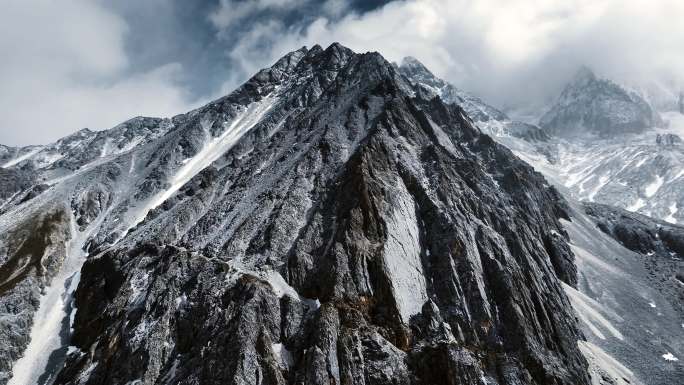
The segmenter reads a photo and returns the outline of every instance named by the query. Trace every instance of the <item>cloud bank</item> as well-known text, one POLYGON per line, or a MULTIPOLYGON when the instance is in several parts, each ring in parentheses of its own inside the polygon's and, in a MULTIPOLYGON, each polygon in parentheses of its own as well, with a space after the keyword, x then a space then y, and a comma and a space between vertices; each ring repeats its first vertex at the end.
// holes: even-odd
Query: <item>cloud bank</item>
POLYGON ((534 105, 534 112, 551 101, 580 65, 588 65, 600 75, 628 84, 649 87, 670 98, 684 87, 684 2, 677 0, 508 0, 326 0, 207 0, 194 2, 166 0, 104 2, 100 0, 31 1, 7 0, 0 15, 0 48, 6 55, 0 65, 0 144, 47 143, 83 127, 106 129, 136 115, 171 116, 231 91, 259 69, 271 65, 279 56, 305 45, 328 45, 336 40, 357 51, 378 51, 394 62, 408 55, 421 59, 434 73, 504 109, 523 109, 534 105))
POLYGON ((0 50, 4 53, 0 69, 0 138, 3 144, 11 145, 49 142, 87 126, 94 129, 109 128, 129 118, 140 115, 165 116, 187 109, 190 105, 176 84, 182 75, 182 68, 176 63, 170 63, 141 72, 131 72, 131 63, 124 47, 128 27, 125 21, 95 2, 83 0, 52 1, 48 0, 23 1, 10 0, 3 2, 3 9, 0 13, 0 50))
POLYGON ((588 65, 600 75, 631 85, 658 85, 670 92, 681 88, 684 83, 684 25, 681 21, 684 16, 684 2, 677 0, 582 0, 560 1, 514 0, 504 2, 496 0, 416 0, 391 3, 377 10, 360 15, 352 13, 334 22, 322 16, 300 29, 262 32, 256 27, 253 34, 269 41, 270 51, 254 49, 253 38, 243 40, 233 54, 242 57, 245 67, 261 67, 282 54, 298 46, 319 43, 323 45, 338 41, 358 51, 379 51, 389 59, 397 61, 408 55, 417 57, 436 73, 464 89, 475 93, 500 106, 514 108, 547 103, 581 65, 588 65))

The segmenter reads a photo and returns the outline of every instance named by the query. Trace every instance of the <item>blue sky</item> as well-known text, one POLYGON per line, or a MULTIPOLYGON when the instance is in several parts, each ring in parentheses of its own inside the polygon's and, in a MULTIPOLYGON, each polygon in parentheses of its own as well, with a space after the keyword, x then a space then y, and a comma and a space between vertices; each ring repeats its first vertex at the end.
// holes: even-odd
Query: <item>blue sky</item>
POLYGON ((631 84, 650 84, 670 92, 682 87, 684 74, 684 2, 677 0, 509 0, 367 0, 216 0, 198 1, 176 0, 3 0, 0 15, 0 49, 3 53, 0 71, 0 143, 11 145, 41 144, 53 141, 81 128, 106 129, 134 116, 172 116, 228 93, 260 68, 270 65, 280 56, 303 45, 327 45, 337 40, 357 51, 378 51, 391 61, 410 55, 417 57, 438 75, 504 109, 546 104, 580 65, 588 65, 601 75, 631 84))

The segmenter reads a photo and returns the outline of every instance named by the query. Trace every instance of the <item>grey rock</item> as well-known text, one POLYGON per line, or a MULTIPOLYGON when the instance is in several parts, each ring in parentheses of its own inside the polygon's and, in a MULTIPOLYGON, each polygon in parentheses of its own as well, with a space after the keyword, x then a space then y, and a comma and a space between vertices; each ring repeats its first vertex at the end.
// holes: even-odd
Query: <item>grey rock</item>
MULTIPOLYGON (((472 125, 459 107, 406 94, 412 85, 377 53, 358 54, 335 44, 326 49, 299 50, 261 72, 233 94, 187 116, 174 118, 175 130, 187 132, 195 120, 229 111, 237 103, 256 103, 275 92, 277 101, 267 114, 228 151, 184 185, 113 246, 104 240, 94 242, 75 296, 77 310, 71 342, 78 350, 68 356, 55 383, 280 383, 349 383, 358 384, 423 383, 588 384, 586 363, 575 343, 581 336, 557 275, 573 285, 577 277, 558 217, 568 217, 564 200, 541 176, 472 125), (434 370, 426 371, 425 362, 435 362, 434 370)), ((109 199, 98 194, 85 196, 82 216, 92 218, 109 199)))
POLYGON ((627 248, 641 255, 649 272, 649 279, 659 290, 665 298, 670 298, 675 309, 684 317, 684 227, 679 226, 638 214, 629 212, 605 205, 584 203, 585 213, 595 219, 598 228, 619 242, 627 248))

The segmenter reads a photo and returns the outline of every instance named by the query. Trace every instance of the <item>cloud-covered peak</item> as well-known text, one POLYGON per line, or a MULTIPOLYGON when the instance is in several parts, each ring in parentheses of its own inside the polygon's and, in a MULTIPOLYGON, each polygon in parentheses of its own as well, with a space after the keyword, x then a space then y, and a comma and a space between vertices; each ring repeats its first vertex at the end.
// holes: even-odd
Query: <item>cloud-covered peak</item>
POLYGON ((574 84, 581 85, 589 83, 595 81, 597 78, 593 71, 587 66, 582 65, 577 71, 574 76, 573 81, 574 84))

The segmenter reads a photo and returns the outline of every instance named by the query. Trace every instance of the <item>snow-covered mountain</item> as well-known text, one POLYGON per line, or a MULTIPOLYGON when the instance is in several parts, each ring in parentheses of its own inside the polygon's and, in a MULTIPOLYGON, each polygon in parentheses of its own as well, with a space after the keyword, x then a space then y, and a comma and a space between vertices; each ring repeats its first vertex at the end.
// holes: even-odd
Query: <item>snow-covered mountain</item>
MULTIPOLYGON (((620 140, 605 140, 577 139, 572 141, 560 140, 552 146, 553 159, 540 155, 528 147, 523 146, 517 147, 516 153, 524 159, 557 180, 559 184, 567 188, 571 195, 582 200, 605 203, 664 220, 671 223, 684 223, 684 210, 680 210, 684 205, 684 145, 678 133, 682 130, 668 129, 656 130, 637 135, 626 135, 620 140)), ((684 117, 672 115, 672 128, 680 125, 684 130, 684 117)))
MULTIPOLYGON (((656 126, 645 127, 641 133, 625 133, 616 137, 603 137, 595 132, 580 130, 574 135, 559 138, 551 128, 543 138, 512 134, 508 131, 491 127, 504 127, 512 121, 503 113, 472 120, 482 131, 489 134, 539 171, 569 199, 573 208, 572 222, 564 223, 564 228, 568 231, 580 277, 579 292, 567 289, 574 307, 579 312, 590 341, 619 357, 623 363, 639 372, 646 383, 667 383, 668 374, 681 369, 668 363, 677 358, 669 351, 679 349, 671 346, 654 349, 650 344, 665 318, 659 303, 644 299, 662 296, 680 320, 684 301, 684 275, 682 227, 673 227, 667 223, 684 223, 684 210, 680 210, 684 201, 684 147, 681 140, 684 130, 684 115, 673 111, 662 112, 663 120, 656 118, 656 126), (662 362, 656 365, 644 356, 645 351, 662 362), (620 208, 648 215, 633 214, 620 208), (589 202, 602 202, 612 206, 606 206, 589 202), (615 329, 613 322, 622 326, 615 329), (614 333, 612 339, 605 333, 614 333), (637 298, 647 292, 651 294, 637 298)), ((454 87, 436 78, 426 70, 402 71, 412 82, 453 103, 467 105, 463 98, 449 98, 449 93, 442 91, 454 87)), ((671 330, 674 341, 684 341, 684 325, 675 321, 671 330)), ((608 364, 613 367, 614 383, 623 383, 617 372, 624 373, 625 366, 608 364)), ((408 59, 411 68, 425 68, 413 59, 408 59)), ((581 93, 576 82, 566 88, 581 93)), ((610 120, 615 112, 606 110, 609 116, 598 119, 610 120)), ((602 355, 584 351, 596 359, 602 355)), ((605 85, 620 87, 611 82, 601 81, 605 85)), ((478 111, 496 109, 488 105, 478 111)), ((616 94, 624 95, 630 93, 624 89, 616 94)), ((588 84, 591 89, 596 86, 591 80, 588 84)), ((673 377, 682 382, 682 374, 673 377)))
POLYGON ((616 138, 629 133, 641 133, 653 127, 662 125, 662 121, 658 113, 638 93, 626 89, 610 80, 598 78, 590 69, 583 67, 563 90, 555 104, 541 117, 539 125, 548 132, 558 136, 567 137, 581 136, 591 134, 605 138, 616 138))
POLYGON ((684 182, 684 115, 678 111, 664 111, 659 113, 635 93, 610 81, 596 78, 589 70, 583 69, 562 93, 559 101, 542 118, 540 123, 554 138, 543 152, 524 143, 506 143, 519 155, 564 187, 576 198, 592 202, 601 202, 664 220, 671 223, 684 223, 684 182))
POLYGON ((679 228, 603 206, 586 206, 562 196, 545 178, 482 130, 537 149, 555 146, 538 127, 515 122, 486 104, 441 82, 413 59, 394 66, 377 53, 358 54, 336 43, 325 49, 318 46, 293 51, 225 97, 171 119, 137 118, 104 132, 81 131, 50 145, 2 149, 0 232, 0 384, 558 384, 671 384, 681 380, 684 343, 681 338, 681 287, 667 258, 681 255, 684 238, 679 228), (622 236, 627 230, 645 234, 635 247, 622 236))

